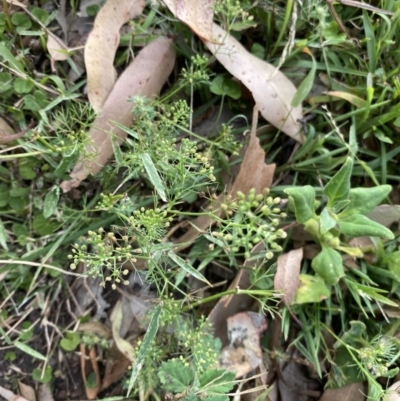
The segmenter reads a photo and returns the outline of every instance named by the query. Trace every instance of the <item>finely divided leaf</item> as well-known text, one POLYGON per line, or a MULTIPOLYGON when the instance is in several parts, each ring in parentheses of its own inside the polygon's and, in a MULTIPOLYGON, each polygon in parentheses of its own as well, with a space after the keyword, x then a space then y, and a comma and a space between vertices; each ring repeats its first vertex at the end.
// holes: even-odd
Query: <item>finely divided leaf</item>
POLYGON ((341 168, 327 184, 324 188, 323 192, 329 199, 328 203, 328 207, 333 207, 335 203, 340 201, 347 200, 349 196, 350 190, 350 180, 353 167, 353 161, 349 156, 341 168))
POLYGON ((367 217, 360 214, 355 214, 345 220, 340 220, 339 223, 340 229, 342 233, 351 237, 371 236, 390 239, 394 238, 393 232, 380 224, 375 222, 371 220, 367 217))
POLYGON ((167 391, 177 393, 181 393, 185 391, 188 387, 192 385, 194 378, 194 374, 193 370, 189 367, 184 365, 182 361, 178 360, 171 360, 162 363, 159 371, 158 376, 162 384, 162 387, 167 391))
POLYGON ((172 45, 172 40, 164 37, 160 37, 142 49, 131 64, 118 79, 102 108, 102 113, 98 115, 91 128, 89 134, 91 140, 86 147, 85 154, 95 154, 94 158, 80 159, 71 172, 71 181, 65 181, 60 185, 65 193, 76 187, 90 174, 96 175, 113 155, 112 138, 116 137, 119 144, 125 140, 127 132, 118 127, 115 123, 130 127, 133 119, 131 111, 134 105, 128 99, 138 94, 150 98, 158 94, 173 68, 175 61, 175 51, 172 45))
POLYGON ((297 222, 303 224, 314 216, 315 191, 313 187, 307 185, 303 187, 291 188, 285 189, 284 192, 290 196, 294 202, 295 212, 297 222))

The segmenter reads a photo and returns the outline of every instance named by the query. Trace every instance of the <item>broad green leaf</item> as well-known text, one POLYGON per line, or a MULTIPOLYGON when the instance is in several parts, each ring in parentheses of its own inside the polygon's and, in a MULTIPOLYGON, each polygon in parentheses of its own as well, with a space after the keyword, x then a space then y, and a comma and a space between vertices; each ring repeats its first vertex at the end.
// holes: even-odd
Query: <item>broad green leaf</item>
POLYGON ((0 246, 6 250, 8 250, 7 241, 7 234, 3 223, 1 219, 0 220, 0 246))
POLYGON ((235 373, 231 371, 220 369, 213 369, 205 372, 200 376, 199 380, 200 384, 199 386, 199 390, 204 391, 210 395, 214 393, 223 394, 228 392, 232 390, 235 384, 235 373))
POLYGON ((10 191, 8 186, 5 184, 0 184, 0 208, 6 206, 8 203, 10 195, 10 191))
POLYGON ((43 215, 45 219, 46 219, 53 215, 56 211, 59 198, 60 194, 60 189, 58 185, 56 185, 48 192, 45 198, 43 209, 43 215))
POLYGON ((377 237, 391 239, 395 238, 393 232, 380 224, 375 222, 371 220, 367 217, 360 214, 355 214, 345 220, 339 220, 340 231, 344 234, 350 237, 372 236, 377 237))
POLYGON ((28 180, 33 180, 37 175, 36 171, 34 169, 37 164, 37 160, 33 158, 24 158, 19 161, 19 173, 21 177, 22 178, 28 180))
POLYGON ((59 225, 57 222, 48 220, 42 215, 44 214, 37 214, 33 220, 32 224, 32 228, 38 232, 41 236, 43 236, 51 234, 56 230, 59 225))
POLYGON ((330 292, 325 283, 322 277, 303 274, 299 275, 300 284, 297 290, 295 298, 294 303, 300 304, 307 303, 318 303, 330 297, 330 292))
POLYGON ((333 207, 335 203, 340 201, 347 200, 349 196, 350 190, 350 180, 353 167, 353 161, 349 156, 341 168, 332 178, 327 184, 324 188, 323 192, 329 199, 328 203, 328 207, 333 207))
POLYGON ((45 361, 47 361, 46 357, 40 353, 33 349, 29 346, 17 340, 17 341, 14 342, 14 346, 22 351, 35 358, 45 361))
POLYGON ((190 386, 191 386, 194 380, 194 374, 193 370, 189 367, 184 365, 182 361, 177 359, 171 360, 162 363, 159 371, 158 376, 164 390, 176 393, 181 393, 185 391, 190 386))
POLYGON ((294 97, 293 98, 291 104, 291 106, 296 107, 300 105, 307 97, 311 90, 314 84, 315 77, 317 64, 314 58, 311 53, 310 53, 312 60, 312 66, 309 72, 299 86, 294 97))
POLYGON ((61 347, 66 351, 73 351, 79 345, 80 341, 80 337, 79 333, 75 332, 67 332, 65 338, 62 339, 60 343, 61 347))
POLYGON ((295 210, 296 219, 298 223, 304 223, 313 217, 314 217, 314 212, 315 192, 314 188, 308 185, 303 187, 289 188, 284 190, 285 193, 289 195, 292 199, 294 204, 295 210))
POLYGON ((11 67, 12 67, 24 75, 25 75, 24 69, 7 47, 4 42, 0 42, 0 60, 3 59, 9 63, 11 67))
POLYGON ((229 401, 229 396, 225 395, 212 395, 214 396, 207 397, 202 399, 202 400, 207 401, 229 401))
POLYGON ((39 368, 35 368, 32 372, 32 379, 36 381, 45 384, 50 382, 51 381, 53 377, 52 373, 53 373, 52 369, 50 366, 46 366, 46 367, 43 373, 43 369, 39 368))
POLYGON ((337 283, 341 277, 345 277, 342 260, 340 253, 333 249, 322 244, 322 249, 320 253, 312 260, 312 267, 316 273, 320 276, 329 284, 333 285, 337 283))
POLYGON ((211 285, 205 277, 188 263, 186 262, 181 258, 177 255, 176 255, 174 251, 168 251, 168 255, 170 259, 183 269, 185 271, 196 278, 204 282, 209 285, 211 285))
POLYGON ((375 380, 373 380, 370 378, 368 378, 368 395, 367 399, 370 400, 378 400, 382 399, 383 389, 381 385, 375 380))
POLYGON ((17 77, 14 82, 14 89, 16 93, 21 94, 26 94, 30 92, 31 92, 34 87, 34 85, 32 81, 28 79, 24 79, 20 77, 17 77))
POLYGON ((320 215, 320 230, 321 234, 325 234, 326 233, 330 230, 335 227, 337 223, 335 219, 331 217, 331 216, 327 208, 324 208, 320 215))
POLYGON ((391 271, 399 280, 400 278, 400 251, 396 251, 387 256, 386 263, 389 271, 391 271))
POLYGON ((150 180, 154 187, 156 191, 159 195, 161 199, 165 202, 167 201, 165 190, 163 184, 155 166, 149 154, 144 152, 141 156, 142 161, 150 180))
POLYGON ((147 354, 148 354, 158 330, 159 326, 159 320, 162 307, 160 304, 154 310, 153 314, 150 321, 147 331, 143 339, 139 352, 138 352, 135 365, 133 367, 128 387, 128 396, 131 391, 143 366, 144 361, 147 354))
POLYGON ((232 80, 231 78, 224 74, 220 74, 215 77, 211 83, 210 88, 211 92, 217 95, 224 96, 228 96, 234 99, 238 99, 241 95, 241 91, 239 83, 232 80))
POLYGON ((383 185, 370 188, 355 188, 350 190, 349 198, 350 202, 344 210, 339 214, 339 218, 343 218, 350 217, 355 214, 366 214, 373 210, 376 206, 380 204, 382 200, 386 198, 393 188, 389 185, 383 185))

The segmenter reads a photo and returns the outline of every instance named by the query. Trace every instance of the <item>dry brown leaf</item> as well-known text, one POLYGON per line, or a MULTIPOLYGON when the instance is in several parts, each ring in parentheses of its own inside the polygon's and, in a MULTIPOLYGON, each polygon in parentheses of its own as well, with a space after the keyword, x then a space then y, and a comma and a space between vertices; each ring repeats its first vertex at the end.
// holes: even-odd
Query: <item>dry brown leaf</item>
POLYGON ((319 384, 317 380, 310 380, 308 377, 308 373, 305 368, 305 367, 291 360, 282 371, 282 379, 278 379, 278 386, 281 400, 290 401, 313 401, 316 397, 320 397, 321 392, 313 390, 319 387, 319 384))
MULTIPOLYGON (((275 164, 267 165, 265 162, 265 153, 260 144, 257 135, 258 109, 255 106, 253 113, 252 126, 249 143, 245 151, 244 157, 237 176, 234 182, 226 192, 234 196, 239 190, 246 194, 254 187, 257 194, 262 193, 263 189, 271 187, 275 170, 275 164)), ((204 230, 210 226, 212 219, 208 216, 203 215, 191 222, 192 227, 175 242, 180 245, 180 249, 190 245, 204 230)), ((225 194, 221 194, 213 206, 217 211, 225 198, 225 194)))
MULTIPOLYGON (((242 294, 240 295, 230 295, 221 297, 210 313, 207 319, 213 324, 214 330, 214 336, 220 338, 223 345, 228 344, 227 325, 226 318, 232 316, 237 313, 244 310, 248 310, 254 301, 250 296, 242 294)), ((227 290, 232 290, 236 288, 247 289, 250 284, 250 270, 246 269, 241 269, 227 290)))
POLYGON ((49 384, 47 383, 39 386, 37 393, 38 397, 38 401, 54 401, 54 397, 53 397, 51 389, 49 384))
POLYGON ((163 0, 173 14, 180 20, 186 24, 201 38, 205 40, 212 41, 212 29, 214 12, 213 11, 213 6, 216 0, 163 0))
POLYGON ((8 390, 1 386, 0 387, 0 396, 4 398, 8 401, 30 401, 25 398, 12 392, 13 391, 8 390))
POLYGON ((204 43, 226 69, 249 89, 263 117, 273 125, 281 130, 288 135, 303 144, 305 138, 301 132, 301 127, 298 120, 302 118, 302 106, 292 107, 291 102, 296 92, 296 88, 292 82, 282 73, 273 66, 248 52, 236 39, 216 24, 213 24, 213 39, 222 44, 216 44, 206 40, 204 43))
POLYGON ((388 227, 395 223, 400 223, 400 205, 379 205, 372 210, 368 215, 370 219, 383 225, 388 227))
POLYGON ((36 401, 35 391, 31 386, 27 385, 20 381, 18 381, 18 384, 20 395, 26 399, 30 401, 36 401))
POLYGON ((94 400, 97 396, 101 389, 100 374, 97 360, 96 349, 93 345, 89 351, 89 355, 87 358, 86 351, 86 347, 84 344, 80 344, 80 352, 81 372, 83 381, 85 385, 85 390, 88 400, 94 400), (91 373, 95 373, 96 383, 94 387, 87 387, 87 378, 91 373))
POLYGON ((387 390, 387 401, 400 401, 400 381, 398 381, 393 384, 387 390))
POLYGON ((50 34, 49 34, 47 38, 47 45, 46 45, 51 57, 51 67, 53 72, 55 72, 55 66, 54 62, 57 61, 62 61, 67 59, 71 56, 68 52, 68 48, 62 40, 54 35, 50 34))
POLYGON ((90 103, 95 111, 100 111, 104 104, 114 85, 117 75, 114 65, 114 59, 116 51, 119 45, 119 32, 121 27, 131 19, 141 14, 145 5, 145 0, 107 0, 97 15, 95 20, 93 29, 88 38, 86 43, 84 55, 87 74, 88 88, 88 95, 90 103))
MULTIPOLYGON (((319 401, 364 401, 365 397, 364 393, 363 395, 364 387, 363 383, 354 383, 340 388, 330 389, 326 389, 319 401)), ((397 399, 400 400, 400 398, 397 399)))
POLYGON ((284 304, 288 307, 293 300, 295 296, 299 283, 299 276, 301 267, 301 263, 303 258, 303 248, 298 248, 300 249, 293 250, 287 253, 280 255, 277 260, 277 271, 274 278, 274 289, 279 291, 283 291, 283 300, 284 304))
POLYGON ((126 371, 131 364, 131 361, 127 358, 117 349, 111 348, 110 352, 113 356, 112 355, 113 361, 107 361, 106 364, 105 373, 102 382, 102 390, 106 389, 112 384, 120 380, 124 375, 126 371))
POLYGON ((87 334, 94 335, 107 339, 111 338, 111 332, 109 328, 102 323, 98 321, 91 321, 93 322, 81 323, 79 325, 78 330, 83 332, 87 334))
POLYGON ((175 52, 171 40, 164 37, 160 37, 145 47, 125 71, 118 80, 104 105, 103 109, 94 122, 89 134, 92 142, 86 146, 86 152, 95 153, 96 157, 92 160, 80 160, 73 168, 70 181, 64 181, 60 186, 65 193, 76 187, 90 174, 95 176, 113 155, 112 136, 116 137, 118 143, 122 143, 127 136, 126 132, 115 126, 114 121, 126 126, 130 126, 132 122, 131 111, 133 107, 133 103, 127 100, 133 96, 140 95, 150 98, 158 94, 171 72, 175 62, 175 52))
POLYGON ((120 301, 118 301, 113 310, 110 318, 112 325, 112 331, 114 340, 119 350, 133 363, 136 359, 136 353, 134 347, 127 341, 123 339, 120 335, 120 329, 122 324, 123 316, 122 309, 122 305, 120 301))
POLYGON ((230 344, 221 351, 220 360, 220 367, 231 370, 236 373, 236 378, 241 377, 250 372, 262 364, 262 351, 259 342, 261 333, 267 329, 267 322, 264 316, 253 312, 241 312, 227 319, 228 336, 230 344))
POLYGON ((20 138, 21 137, 26 133, 23 131, 20 133, 15 134, 14 130, 13 129, 4 119, 0 117, 0 145, 8 143, 20 138))

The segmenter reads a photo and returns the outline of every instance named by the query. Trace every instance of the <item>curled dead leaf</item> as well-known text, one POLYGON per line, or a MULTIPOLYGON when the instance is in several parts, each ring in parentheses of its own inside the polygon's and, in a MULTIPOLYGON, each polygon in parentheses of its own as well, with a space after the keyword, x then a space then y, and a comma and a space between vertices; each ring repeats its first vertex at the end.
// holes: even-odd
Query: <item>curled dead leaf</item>
POLYGON ((25 398, 21 396, 16 394, 9 390, 1 386, 0 387, 0 396, 7 400, 8 401, 30 401, 25 398))
POLYGON ((95 20, 93 29, 89 36, 86 44, 84 53, 88 84, 88 96, 91 104, 95 111, 100 111, 112 89, 116 80, 117 74, 113 65, 116 51, 119 45, 119 33, 121 26, 133 18, 139 16, 142 12, 145 5, 145 0, 107 0, 97 15, 95 20))
POLYGON ((242 82, 250 91, 263 117, 273 125, 281 130, 285 133, 299 142, 303 144, 305 138, 301 132, 301 128, 298 120, 302 119, 302 106, 292 107, 291 102, 296 92, 296 88, 292 82, 272 65, 260 59, 249 52, 232 36, 216 24, 213 24, 213 32, 212 36, 215 42, 223 44, 216 44, 210 41, 204 41, 205 44, 220 62, 231 74, 242 82))
POLYGON ((113 310, 110 318, 112 325, 112 332, 114 340, 118 348, 131 362, 135 362, 136 358, 136 353, 134 347, 127 341, 120 337, 120 329, 122 324, 123 316, 122 309, 122 305, 120 301, 118 301, 113 310))
POLYGON ((227 319, 228 336, 230 344, 221 351, 220 360, 220 367, 232 370, 236 373, 237 378, 242 376, 250 372, 262 364, 262 351, 259 342, 261 333, 267 329, 267 322, 264 316, 253 312, 241 312, 227 319))
POLYGON ((74 167, 70 175, 72 180, 62 182, 60 186, 65 193, 78 186, 89 174, 96 175, 113 155, 112 137, 114 136, 119 144, 123 142, 127 136, 126 132, 115 126, 114 121, 125 126, 130 126, 132 122, 131 111, 134 103, 128 101, 131 97, 139 94, 146 97, 152 97, 158 94, 171 72, 175 62, 175 52, 171 40, 164 37, 160 37, 145 47, 124 72, 118 80, 107 99, 101 112, 94 122, 89 134, 92 141, 86 147, 86 153, 95 153, 94 159, 81 159, 74 167))
POLYGON ((88 400, 92 400, 96 399, 99 392, 101 388, 101 384, 100 373, 97 360, 96 349, 93 345, 90 349, 88 357, 86 351, 87 349, 85 345, 81 343, 80 346, 80 352, 81 372, 83 381, 85 385, 85 390, 88 400), (93 373, 94 373, 96 381, 94 386, 88 386, 88 376, 93 373))
POLYGON ((296 294, 297 289, 299 285, 299 279, 301 264, 303 257, 303 248, 298 248, 300 249, 293 250, 287 253, 280 255, 277 260, 277 271, 274 278, 274 289, 279 291, 283 291, 283 300, 284 304, 288 307, 293 300, 296 294))
POLYGON ((53 72, 55 72, 55 66, 54 62, 57 61, 62 61, 67 59, 71 56, 68 52, 68 48, 63 41, 59 38, 52 34, 49 34, 47 38, 47 43, 46 45, 50 55, 51 59, 51 67, 53 72))
POLYGON ((214 12, 213 11, 213 6, 216 0, 163 0, 163 1, 174 15, 180 20, 186 24, 201 38, 205 40, 212 41, 212 28, 214 12))

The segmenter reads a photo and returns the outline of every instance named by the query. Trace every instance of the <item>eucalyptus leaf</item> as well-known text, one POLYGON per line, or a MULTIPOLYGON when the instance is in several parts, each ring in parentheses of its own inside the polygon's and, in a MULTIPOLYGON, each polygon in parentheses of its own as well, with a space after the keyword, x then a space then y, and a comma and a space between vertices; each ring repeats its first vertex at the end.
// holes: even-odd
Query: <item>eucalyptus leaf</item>
POLYGON ((284 190, 285 193, 288 194, 293 201, 295 210, 296 219, 298 223, 304 223, 310 219, 314 217, 314 212, 315 192, 314 188, 308 185, 307 186, 290 188, 284 190))
POLYGON ((367 217, 360 214, 355 214, 345 220, 339 220, 339 224, 341 232, 346 235, 350 237, 354 237, 371 236, 390 239, 394 238, 393 232, 382 225, 371 220, 367 217))
POLYGON ((350 187, 350 180, 353 167, 353 161, 349 156, 341 168, 324 187, 323 192, 329 199, 328 203, 328 207, 333 207, 337 202, 349 199, 350 187))
POLYGON ((316 273, 320 276, 329 284, 334 285, 345 275, 343 267, 342 259, 340 253, 333 249, 322 244, 322 249, 320 253, 312 260, 312 267, 316 273))

